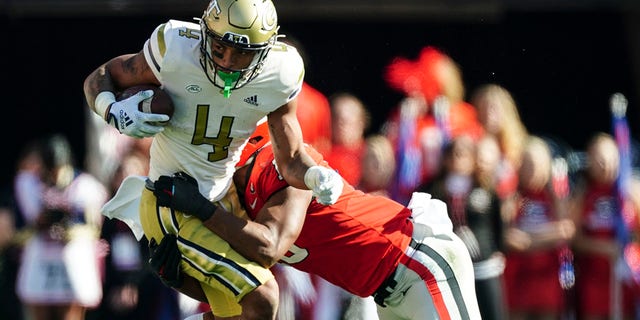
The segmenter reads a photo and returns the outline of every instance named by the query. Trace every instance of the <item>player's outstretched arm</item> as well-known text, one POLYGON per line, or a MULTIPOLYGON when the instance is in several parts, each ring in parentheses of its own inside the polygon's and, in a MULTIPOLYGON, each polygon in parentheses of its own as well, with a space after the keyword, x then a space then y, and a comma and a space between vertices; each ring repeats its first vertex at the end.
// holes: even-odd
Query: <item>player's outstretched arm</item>
POLYGON ((302 133, 296 114, 296 98, 268 115, 268 120, 270 135, 276 161, 278 165, 280 172, 289 185, 298 188, 312 190, 314 196, 319 203, 327 205, 335 203, 341 194, 343 187, 343 179, 336 171, 326 167, 320 166, 307 154, 304 145, 302 133))

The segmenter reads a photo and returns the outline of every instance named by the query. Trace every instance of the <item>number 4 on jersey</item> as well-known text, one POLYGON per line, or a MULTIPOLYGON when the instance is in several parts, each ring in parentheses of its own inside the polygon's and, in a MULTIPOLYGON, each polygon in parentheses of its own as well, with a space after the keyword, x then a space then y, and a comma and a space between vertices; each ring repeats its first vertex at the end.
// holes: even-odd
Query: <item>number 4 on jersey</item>
POLYGON ((234 121, 234 117, 223 116, 221 122, 219 130, 215 137, 210 137, 206 136, 210 105, 198 105, 197 110, 195 130, 191 143, 194 145, 198 145, 207 144, 212 146, 213 151, 208 153, 208 161, 214 162, 219 161, 228 157, 228 148, 234 138, 230 137, 231 128, 234 121))

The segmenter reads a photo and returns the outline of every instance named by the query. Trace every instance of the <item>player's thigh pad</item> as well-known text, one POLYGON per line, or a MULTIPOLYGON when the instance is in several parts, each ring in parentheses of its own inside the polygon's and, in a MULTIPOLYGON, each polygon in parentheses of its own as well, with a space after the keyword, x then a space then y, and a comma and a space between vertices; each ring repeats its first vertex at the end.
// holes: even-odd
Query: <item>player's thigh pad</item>
POLYGON ((463 242, 452 232, 435 235, 424 233, 422 228, 414 227, 413 239, 415 243, 407 249, 406 255, 397 268, 395 278, 397 285, 390 297, 385 301, 388 306, 386 311, 379 308, 381 319, 394 319, 389 315, 394 314, 405 319, 437 319, 451 317, 451 319, 480 319, 476 296, 472 262, 463 242))
POLYGON ((267 281, 273 278, 271 271, 254 262, 250 261, 231 248, 229 244, 204 226, 200 220, 195 217, 188 215, 163 207, 156 206, 156 199, 152 192, 145 189, 141 199, 140 215, 142 227, 148 239, 155 238, 158 243, 167 234, 176 234, 178 239, 178 247, 182 254, 182 270, 187 274, 200 281, 215 314, 219 316, 230 316, 238 314, 239 307, 238 302, 248 293, 267 281))

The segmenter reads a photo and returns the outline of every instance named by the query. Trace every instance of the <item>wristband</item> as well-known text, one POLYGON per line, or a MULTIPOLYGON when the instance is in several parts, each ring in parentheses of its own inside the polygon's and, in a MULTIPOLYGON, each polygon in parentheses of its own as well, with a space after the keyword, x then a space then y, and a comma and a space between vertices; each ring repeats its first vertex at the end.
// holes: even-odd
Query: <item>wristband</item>
POLYGON ((95 112, 100 116, 106 121, 107 117, 107 111, 112 103, 116 102, 115 96, 113 92, 107 91, 101 91, 96 97, 94 104, 95 108, 95 112))
POLYGON ((317 187, 319 176, 323 167, 318 165, 315 165, 308 168, 304 175, 303 181, 309 190, 313 190, 317 187))
POLYGON ((202 201, 199 206, 196 203, 197 209, 191 214, 193 214, 199 218, 203 222, 207 220, 212 217, 217 209, 217 206, 207 199, 203 197, 202 196, 202 201))

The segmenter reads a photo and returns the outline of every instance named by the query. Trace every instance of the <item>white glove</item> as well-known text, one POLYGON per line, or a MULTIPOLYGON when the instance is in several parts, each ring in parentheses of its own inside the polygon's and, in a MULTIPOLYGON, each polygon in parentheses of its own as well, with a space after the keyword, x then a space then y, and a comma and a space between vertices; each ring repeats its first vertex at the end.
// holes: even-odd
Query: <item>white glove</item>
POLYGON ((321 166, 311 166, 304 175, 304 181, 306 185, 312 192, 317 201, 318 202, 324 205, 330 205, 335 203, 338 199, 342 192, 343 186, 343 181, 341 176, 334 170, 321 166))
POLYGON ((105 116, 105 120, 114 127, 121 133, 132 137, 139 138, 150 137, 164 130, 163 126, 155 124, 154 122, 161 122, 170 120, 169 115, 146 113, 138 110, 138 104, 142 101, 150 98, 154 95, 152 90, 145 90, 137 93, 126 99, 119 101, 115 101, 111 92, 101 92, 96 99, 96 110, 104 109, 109 111, 105 116))
POLYGON ((430 194, 421 192, 413 192, 412 196, 407 207, 412 210, 412 217, 414 221, 431 227, 434 234, 441 234, 453 231, 453 225, 448 213, 446 203, 438 199, 432 198, 430 194))

